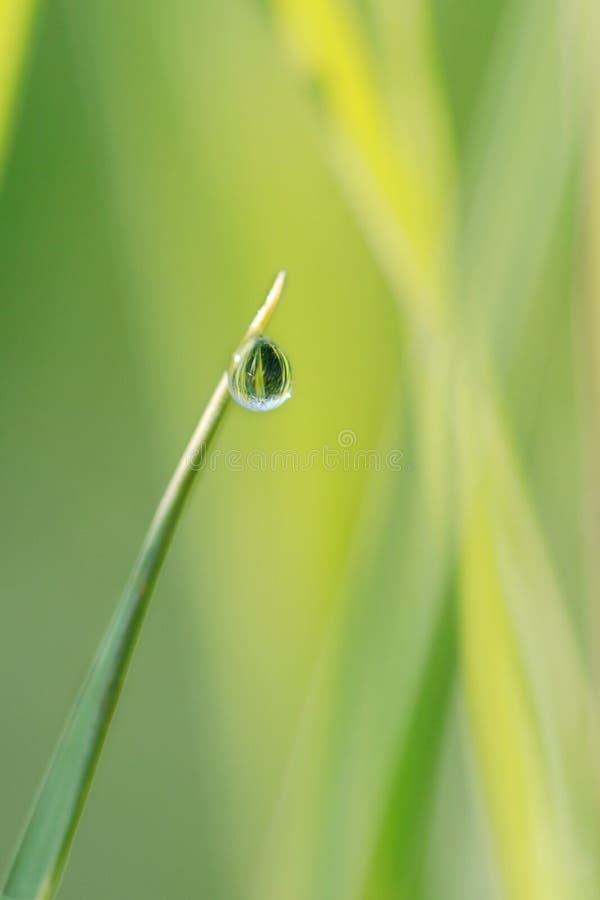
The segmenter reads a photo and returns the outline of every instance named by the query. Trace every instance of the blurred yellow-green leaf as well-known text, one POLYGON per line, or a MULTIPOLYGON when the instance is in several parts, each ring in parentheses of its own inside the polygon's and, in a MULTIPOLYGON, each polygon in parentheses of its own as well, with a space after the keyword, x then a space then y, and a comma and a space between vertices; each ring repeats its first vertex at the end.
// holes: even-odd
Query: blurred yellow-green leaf
POLYGON ((3 0, 0 4, 0 175, 2 171, 11 129, 18 88, 18 81, 21 73, 34 11, 37 4, 36 0, 3 0))

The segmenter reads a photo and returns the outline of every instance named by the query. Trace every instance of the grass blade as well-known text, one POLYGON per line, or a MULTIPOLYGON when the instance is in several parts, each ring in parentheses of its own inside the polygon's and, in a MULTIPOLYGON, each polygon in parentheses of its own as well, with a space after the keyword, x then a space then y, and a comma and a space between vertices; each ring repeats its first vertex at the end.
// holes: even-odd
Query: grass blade
MULTIPOLYGON (((223 374, 184 452, 154 517, 127 585, 69 718, 36 800, 5 885, 6 897, 30 900, 49 900, 57 889, 77 826, 82 813, 102 747, 113 715, 151 596, 182 511, 207 448, 225 411, 229 398, 227 375, 223 374)), ((280 273, 265 303, 256 316, 246 334, 246 339, 262 331, 273 313, 284 283, 284 273, 280 273)))

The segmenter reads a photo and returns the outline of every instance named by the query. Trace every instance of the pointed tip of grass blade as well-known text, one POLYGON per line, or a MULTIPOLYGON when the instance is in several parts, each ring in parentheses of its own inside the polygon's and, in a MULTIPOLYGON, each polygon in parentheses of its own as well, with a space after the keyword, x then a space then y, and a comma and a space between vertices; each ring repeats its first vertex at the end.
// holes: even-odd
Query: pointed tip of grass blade
POLYGON ((277 306, 283 290, 287 275, 286 271, 282 269, 279 271, 263 305, 259 310, 252 323, 247 333, 247 337, 259 334, 264 330, 271 318, 277 306))

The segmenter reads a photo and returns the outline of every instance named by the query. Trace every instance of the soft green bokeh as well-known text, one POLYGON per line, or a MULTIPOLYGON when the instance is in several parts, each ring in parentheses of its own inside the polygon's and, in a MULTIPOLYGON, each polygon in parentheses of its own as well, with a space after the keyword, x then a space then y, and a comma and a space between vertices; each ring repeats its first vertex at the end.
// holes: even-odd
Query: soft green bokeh
POLYGON ((257 416, 232 406, 190 506, 151 609, 60 894, 62 900, 567 900, 599 897, 597 746, 594 540, 598 505, 595 341, 594 246, 600 199, 591 192, 594 59, 600 40, 592 3, 585 0, 434 0, 235 0, 221 4, 57 0, 42 6, 24 70, 25 41, 13 39, 11 72, 25 71, 11 108, 18 110, 0 192, 0 380, 2 491, 0 709, 0 863, 5 865, 74 693, 105 627, 156 502, 199 412, 279 267, 290 277, 271 332, 294 366, 294 399, 274 413, 257 416), (346 470, 356 450, 401 453, 401 468, 346 470), (282 470, 287 451, 320 455, 305 471, 282 470), (339 450, 338 466, 323 465, 322 448, 339 450), (280 451, 275 472, 259 462, 280 451))

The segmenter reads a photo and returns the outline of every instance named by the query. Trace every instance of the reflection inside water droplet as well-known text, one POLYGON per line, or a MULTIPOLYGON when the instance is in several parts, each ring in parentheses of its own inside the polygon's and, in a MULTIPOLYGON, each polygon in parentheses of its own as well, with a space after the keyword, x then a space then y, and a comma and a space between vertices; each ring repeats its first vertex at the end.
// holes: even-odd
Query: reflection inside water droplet
POLYGON ((290 363, 282 349, 275 342, 264 336, 252 337, 236 351, 228 373, 230 393, 234 400, 245 409, 263 412, 278 408, 292 396, 292 373, 290 363))

